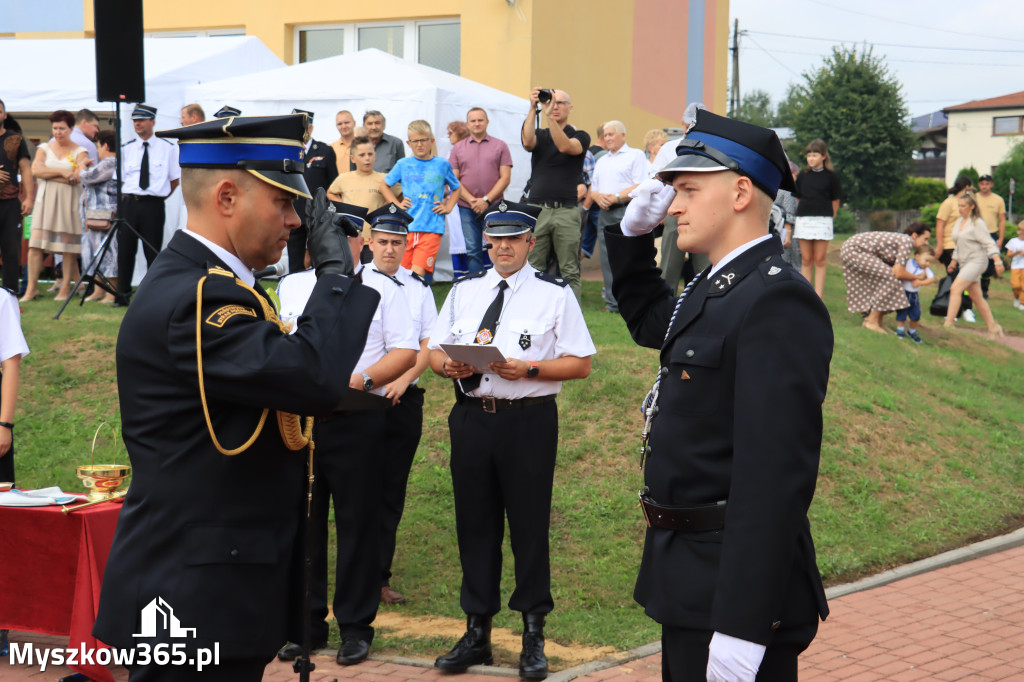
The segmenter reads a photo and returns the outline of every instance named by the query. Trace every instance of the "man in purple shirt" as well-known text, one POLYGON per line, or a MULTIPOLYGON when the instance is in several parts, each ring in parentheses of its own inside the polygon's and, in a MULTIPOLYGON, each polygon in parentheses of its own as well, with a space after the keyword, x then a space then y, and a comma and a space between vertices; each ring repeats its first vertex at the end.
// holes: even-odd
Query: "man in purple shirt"
POLYGON ((510 182, 512 163, 511 154, 506 143, 487 134, 488 118, 483 108, 473 107, 467 114, 467 123, 471 136, 454 145, 449 160, 456 177, 461 184, 460 195, 458 203, 467 252, 468 269, 470 273, 482 271, 485 265, 482 243, 483 215, 490 205, 499 201, 510 182))

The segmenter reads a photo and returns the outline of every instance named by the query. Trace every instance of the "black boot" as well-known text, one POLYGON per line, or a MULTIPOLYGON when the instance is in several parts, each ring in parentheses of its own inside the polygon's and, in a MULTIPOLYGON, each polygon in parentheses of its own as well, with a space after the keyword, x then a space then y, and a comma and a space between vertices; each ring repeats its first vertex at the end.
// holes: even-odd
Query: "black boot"
POLYGON ((524 630, 522 638, 522 650, 519 663, 519 674, 521 678, 529 680, 544 680, 548 674, 548 660, 544 653, 545 642, 543 632, 545 621, 545 614, 531 614, 523 613, 524 630))
POLYGON ((467 631, 452 650, 436 659, 434 667, 448 672, 461 673, 466 671, 471 665, 493 665, 493 659, 490 640, 492 616, 472 615, 467 615, 467 631))

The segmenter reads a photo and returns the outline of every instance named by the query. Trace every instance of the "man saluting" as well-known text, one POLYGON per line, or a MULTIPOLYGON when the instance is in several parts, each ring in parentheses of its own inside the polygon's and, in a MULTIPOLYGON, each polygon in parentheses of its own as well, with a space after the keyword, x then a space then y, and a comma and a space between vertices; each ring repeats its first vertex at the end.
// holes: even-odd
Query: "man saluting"
POLYGON ((122 510, 106 570, 94 634, 105 643, 141 654, 144 643, 152 653, 161 644, 175 656, 166 666, 137 656, 130 680, 190 680, 201 674, 187 664, 201 648, 219 651, 220 665, 203 671, 204 679, 260 681, 266 664, 301 622, 295 607, 301 603, 298 531, 305 507, 303 453, 289 451, 303 446, 288 424, 296 425, 294 415, 328 413, 340 400, 364 343, 379 294, 345 276, 352 271, 352 255, 321 193, 309 240, 318 278, 296 335, 285 334, 268 299, 251 273, 278 261, 290 232, 301 224, 292 204, 296 196, 309 196, 301 171, 306 115, 216 120, 158 134, 179 139, 183 194, 188 210, 188 228, 178 232, 155 261, 122 323, 116 351, 123 437, 133 468, 133 479, 122 510), (153 609, 165 614, 152 631, 153 609))
POLYGON ((807 647, 828 610, 817 567, 807 514, 814 493, 822 432, 822 406, 834 342, 828 312, 808 282, 782 260, 780 243, 768 230, 769 212, 779 187, 793 189, 786 158, 776 135, 770 130, 700 111, 673 159, 656 178, 638 186, 621 225, 606 228, 616 300, 634 339, 641 345, 660 349, 660 366, 654 386, 644 405, 647 422, 642 447, 647 460, 641 500, 648 529, 634 597, 662 627, 664 680, 797 680, 797 655, 807 647), (667 213, 678 218, 678 246, 681 251, 707 254, 712 265, 691 282, 677 300, 654 266, 655 247, 651 231, 667 213), (783 406, 787 417, 780 420, 775 405, 783 406))

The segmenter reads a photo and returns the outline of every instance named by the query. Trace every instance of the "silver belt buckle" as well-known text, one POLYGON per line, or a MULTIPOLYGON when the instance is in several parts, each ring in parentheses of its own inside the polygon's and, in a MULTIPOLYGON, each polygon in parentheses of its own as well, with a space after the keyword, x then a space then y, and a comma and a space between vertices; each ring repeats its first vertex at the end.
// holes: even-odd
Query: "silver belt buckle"
POLYGON ((486 413, 492 414, 496 413, 496 399, 492 396, 490 396, 481 398, 482 402, 483 411, 486 413))

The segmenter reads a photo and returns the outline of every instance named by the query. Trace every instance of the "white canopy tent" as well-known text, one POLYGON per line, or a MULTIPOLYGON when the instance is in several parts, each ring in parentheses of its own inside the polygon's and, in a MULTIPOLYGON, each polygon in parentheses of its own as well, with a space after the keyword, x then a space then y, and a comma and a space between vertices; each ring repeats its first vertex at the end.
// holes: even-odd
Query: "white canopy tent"
MULTIPOLYGON (((447 158, 451 148, 443 131, 452 120, 464 121, 469 108, 476 106, 486 109, 490 121, 488 133, 507 142, 513 158, 512 182, 505 196, 517 201, 530 175, 530 154, 524 150, 520 141, 520 131, 529 106, 528 100, 443 71, 408 62, 375 49, 369 49, 354 53, 188 87, 185 91, 186 100, 199 102, 205 108, 219 108, 220 103, 229 103, 241 109, 244 115, 273 115, 290 113, 294 107, 315 113, 314 137, 328 143, 338 138, 334 123, 335 114, 342 109, 350 110, 359 125, 366 110, 380 110, 386 118, 386 132, 403 140, 407 138, 407 126, 412 120, 423 119, 432 124, 439 154, 447 158)), ((443 242, 435 278, 443 280, 451 272, 447 257, 447 244, 443 242)))

